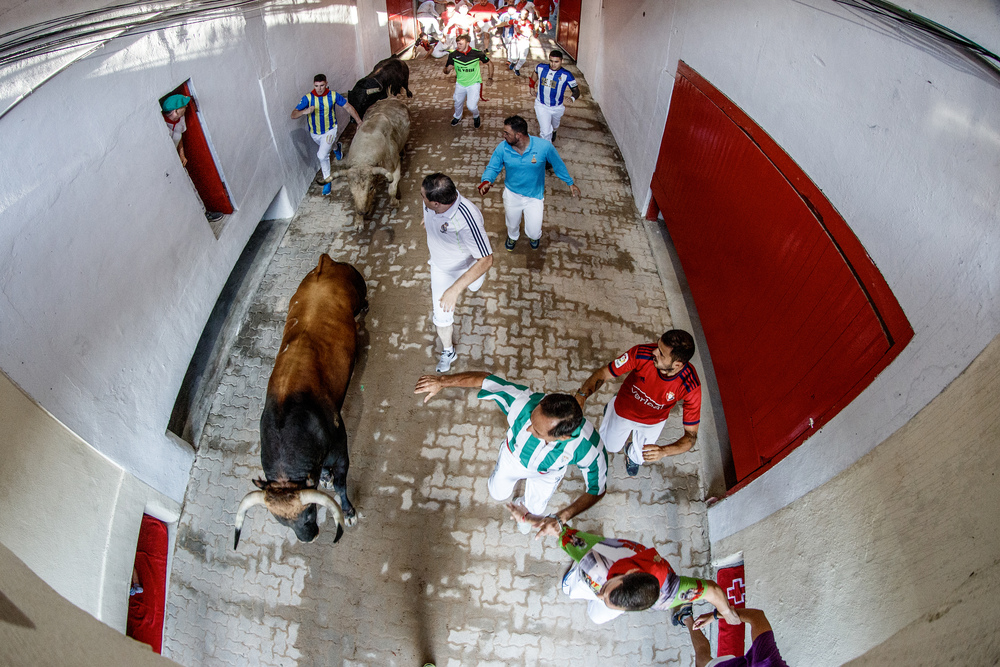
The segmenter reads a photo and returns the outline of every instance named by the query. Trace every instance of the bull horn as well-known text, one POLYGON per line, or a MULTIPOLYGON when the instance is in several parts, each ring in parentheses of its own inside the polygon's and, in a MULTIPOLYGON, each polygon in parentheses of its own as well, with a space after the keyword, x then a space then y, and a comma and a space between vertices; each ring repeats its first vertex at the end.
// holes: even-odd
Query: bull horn
POLYGON ((299 495, 299 499, 302 504, 315 504, 326 507, 331 512, 336 523, 343 528, 344 524, 344 516, 341 507, 334 498, 324 492, 313 489, 303 489, 299 495))
POLYGON ((383 168, 379 167, 372 167, 372 171, 373 175, 379 175, 391 181, 393 178, 393 172, 383 168))
POLYGON ((248 493, 241 502, 238 509, 235 524, 234 549, 237 549, 240 538, 242 526, 247 512, 253 506, 265 504, 265 495, 263 491, 258 490, 248 493))

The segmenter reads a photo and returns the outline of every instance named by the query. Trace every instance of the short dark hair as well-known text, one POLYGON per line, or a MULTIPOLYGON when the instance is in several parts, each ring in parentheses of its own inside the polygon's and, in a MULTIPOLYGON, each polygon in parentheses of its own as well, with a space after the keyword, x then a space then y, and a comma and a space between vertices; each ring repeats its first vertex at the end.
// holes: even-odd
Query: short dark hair
POLYGON ((327 82, 327 78, 325 74, 320 73, 315 75, 313 80, 315 81, 313 82, 327 82))
POLYGON ((552 437, 561 438, 571 435, 582 425, 584 419, 583 412, 576 400, 572 396, 565 394, 548 394, 539 403, 543 415, 561 420, 554 425, 548 435, 552 437))
POLYGON ((620 584, 609 593, 608 600, 617 607, 629 611, 640 611, 650 608, 658 601, 660 593, 660 585, 658 580, 654 575, 644 572, 634 572, 623 576, 620 584))
POLYGON ((425 177, 422 182, 422 188, 427 199, 432 202, 451 205, 458 199, 458 191, 452 179, 443 173, 434 173, 425 177))
POLYGON ((514 115, 504 119, 504 125, 508 126, 515 132, 521 134, 528 135, 528 125, 526 120, 522 117, 518 115, 514 115))
POLYGON ((463 40, 471 43, 471 36, 465 33, 460 33, 456 38, 456 42, 459 41, 463 40))
POLYGON ((557 50, 553 50, 549 53, 550 58, 556 58, 563 59, 564 57, 563 53, 561 51, 557 50))
POLYGON ((671 360, 686 363, 690 361, 695 351, 695 343, 693 338, 690 333, 682 330, 669 330, 662 335, 660 341, 665 345, 671 349, 671 360))

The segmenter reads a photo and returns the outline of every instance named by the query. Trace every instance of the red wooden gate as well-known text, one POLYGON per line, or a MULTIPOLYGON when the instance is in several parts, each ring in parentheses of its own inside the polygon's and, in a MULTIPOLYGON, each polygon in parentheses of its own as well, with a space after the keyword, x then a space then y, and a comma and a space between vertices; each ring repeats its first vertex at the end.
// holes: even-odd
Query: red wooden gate
POLYGON ((413 0, 386 0, 386 6, 388 17, 388 25, 391 53, 398 54, 413 44, 415 40, 415 27, 416 21, 413 0))
POLYGON ((578 60, 578 47, 581 12, 581 0, 562 0, 558 7, 558 18, 556 40, 557 44, 574 60, 578 60))
POLYGON ((651 189, 674 242, 703 325, 718 380, 738 482, 744 485, 783 457, 851 402, 904 348, 914 333, 894 296, 855 235, 814 183, 760 127, 696 72, 681 61, 651 189))

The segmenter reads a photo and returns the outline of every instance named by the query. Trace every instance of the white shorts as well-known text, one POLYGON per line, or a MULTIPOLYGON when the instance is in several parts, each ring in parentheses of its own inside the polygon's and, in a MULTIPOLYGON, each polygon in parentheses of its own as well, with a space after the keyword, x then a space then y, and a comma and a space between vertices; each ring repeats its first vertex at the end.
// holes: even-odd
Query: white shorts
POLYGON ((488 490, 493 499, 503 501, 510 497, 518 480, 525 480, 525 507, 531 514, 546 515, 545 508, 559 483, 565 475, 567 469, 553 470, 544 473, 526 468, 510 451, 508 445, 504 442, 500 445, 500 450, 495 468, 488 481, 488 490))
MULTIPOLYGON (((444 292, 462 277, 471 266, 447 271, 440 268, 433 263, 429 262, 431 271, 431 281, 433 312, 432 320, 435 325, 441 327, 451 326, 454 322, 454 310, 446 312, 442 308, 440 302, 444 292)), ((468 290, 475 292, 479 290, 484 283, 486 276, 485 272, 481 277, 468 286, 468 290)))
POLYGON ((627 457, 635 463, 643 464, 643 445, 656 443, 666 421, 655 424, 643 424, 625 418, 618 415, 614 408, 616 396, 606 406, 603 419, 599 431, 601 439, 609 453, 616 453, 622 450, 631 434, 632 442, 627 452, 627 457))

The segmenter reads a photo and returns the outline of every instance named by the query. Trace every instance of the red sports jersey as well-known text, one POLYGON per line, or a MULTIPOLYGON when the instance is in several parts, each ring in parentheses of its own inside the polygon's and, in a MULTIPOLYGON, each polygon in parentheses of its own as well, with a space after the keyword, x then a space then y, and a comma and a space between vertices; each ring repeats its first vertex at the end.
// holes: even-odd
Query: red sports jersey
POLYGON ((614 377, 629 373, 618 392, 615 401, 615 410, 620 417, 644 424, 655 424, 666 420, 673 405, 679 401, 683 401, 683 424, 687 426, 697 425, 700 421, 701 387, 695 368, 688 362, 677 374, 668 377, 661 374, 655 367, 653 352, 657 347, 657 343, 635 346, 609 364, 608 368, 614 377))
POLYGON ((607 578, 610 579, 615 576, 625 574, 631 570, 637 568, 641 571, 655 576, 662 587, 668 578, 674 571, 669 563, 659 555, 655 548, 643 548, 645 549, 631 557, 621 559, 614 562, 607 572, 607 578))

